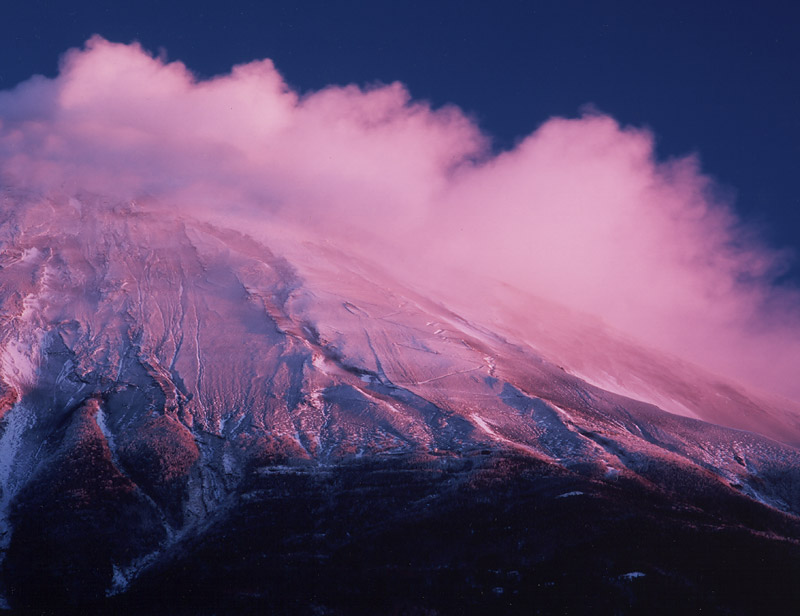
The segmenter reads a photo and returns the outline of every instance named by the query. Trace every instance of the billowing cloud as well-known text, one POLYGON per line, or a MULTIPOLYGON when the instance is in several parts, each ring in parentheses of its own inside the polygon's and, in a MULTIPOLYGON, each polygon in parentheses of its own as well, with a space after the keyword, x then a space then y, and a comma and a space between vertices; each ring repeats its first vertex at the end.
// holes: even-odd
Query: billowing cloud
POLYGON ((589 113, 578 119, 552 118, 510 151, 493 155, 488 138, 457 107, 434 108, 412 99, 402 85, 331 87, 302 96, 291 90, 268 59, 235 67, 230 74, 200 81, 181 62, 166 63, 134 45, 113 44, 95 36, 82 50, 68 51, 56 79, 36 77, 0 95, 0 176, 5 187, 42 194, 87 191, 120 200, 145 199, 173 211, 246 220, 250 229, 277 221, 307 226, 332 238, 358 239, 359 249, 390 266, 399 262, 416 276, 424 272, 439 283, 453 267, 511 283, 531 293, 592 314, 644 341, 752 383, 800 399, 795 369, 800 365, 800 298, 797 291, 773 284, 785 257, 760 245, 718 197, 713 181, 703 175, 695 158, 657 161, 650 132, 621 126, 605 114, 589 113))

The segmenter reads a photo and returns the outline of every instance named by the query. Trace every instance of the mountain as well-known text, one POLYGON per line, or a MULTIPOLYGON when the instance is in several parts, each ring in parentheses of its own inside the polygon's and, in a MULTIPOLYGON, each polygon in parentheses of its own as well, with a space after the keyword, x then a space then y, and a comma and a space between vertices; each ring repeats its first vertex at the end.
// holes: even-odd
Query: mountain
POLYGON ((114 203, 95 195, 38 198, 7 192, 0 209, 0 473, 2 525, 2 593, 8 609, 25 612, 272 613, 346 614, 587 613, 651 611, 673 606, 710 613, 790 612, 800 560, 800 405, 745 388, 628 339, 599 322, 503 285, 477 279, 471 293, 431 285, 368 260, 357 249, 268 223, 246 233, 238 226, 147 203, 114 203))

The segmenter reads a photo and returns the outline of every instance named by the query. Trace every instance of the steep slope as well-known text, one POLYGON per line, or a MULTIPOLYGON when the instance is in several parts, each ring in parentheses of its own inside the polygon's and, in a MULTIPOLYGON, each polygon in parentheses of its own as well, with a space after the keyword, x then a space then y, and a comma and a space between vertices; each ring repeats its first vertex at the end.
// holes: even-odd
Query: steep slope
MULTIPOLYGON (((280 228, 247 235, 218 224, 169 216, 136 204, 108 204, 96 197, 34 201, 7 195, 2 210, 0 269, 2 414, 0 443, 5 595, 11 605, 36 607, 41 600, 79 604, 125 593, 132 583, 212 544, 220 523, 240 539, 259 523, 265 502, 296 513, 299 498, 340 515, 356 516, 347 482, 374 485, 379 504, 398 498, 374 476, 423 477, 401 488, 417 492, 413 507, 481 480, 500 456, 564 481, 563 498, 592 489, 603 493, 650 494, 710 517, 731 515, 731 523, 793 541, 800 507, 800 420, 794 403, 767 401, 685 364, 627 342, 590 321, 503 288, 493 289, 500 308, 492 315, 457 296, 414 285, 324 241, 301 239, 280 228), (428 472, 453 479, 430 485, 428 472)), ((376 505, 355 528, 370 528, 390 510, 376 505)))

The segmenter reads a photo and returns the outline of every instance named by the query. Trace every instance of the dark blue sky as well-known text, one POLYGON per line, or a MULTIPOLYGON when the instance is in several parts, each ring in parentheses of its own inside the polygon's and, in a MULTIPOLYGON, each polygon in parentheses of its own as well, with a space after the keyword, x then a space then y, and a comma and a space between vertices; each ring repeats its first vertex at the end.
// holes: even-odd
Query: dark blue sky
MULTIPOLYGON (((137 2, 75 1, 30 0, 4 4, 0 16, 0 88, 7 89, 35 73, 55 75, 58 55, 96 33, 116 42, 138 40, 149 50, 165 49, 169 59, 180 59, 202 77, 229 71, 232 64, 270 56, 290 84, 302 91, 334 83, 405 82, 414 97, 428 99, 435 105, 453 102, 472 114, 500 148, 509 146, 553 115, 575 116, 587 102, 625 123, 648 127, 656 134, 660 156, 698 152, 705 170, 733 193, 739 213, 748 223, 759 225, 769 243, 800 251, 800 5, 793 2, 603 2, 537 1, 320 2, 172 2, 141 0, 137 2)), ((800 267, 796 263, 788 278, 800 284, 800 267)))

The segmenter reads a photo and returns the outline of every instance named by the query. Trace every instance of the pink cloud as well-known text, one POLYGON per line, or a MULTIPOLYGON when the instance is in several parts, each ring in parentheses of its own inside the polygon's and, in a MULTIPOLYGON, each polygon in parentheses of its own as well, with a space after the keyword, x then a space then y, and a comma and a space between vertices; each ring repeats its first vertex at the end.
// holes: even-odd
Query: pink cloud
MULTIPOLYGON (((236 215, 252 233, 259 225, 279 221, 312 227, 327 238, 346 238, 367 255, 413 274, 417 282, 466 279, 444 274, 454 268, 513 284, 531 293, 601 317, 607 323, 653 345, 760 386, 800 399, 795 371, 800 364, 800 302, 797 291, 772 284, 784 258, 755 242, 726 205, 715 197, 714 183, 702 174, 695 157, 658 162, 649 131, 619 126, 611 117, 591 113, 577 119, 551 118, 512 150, 492 156, 488 138, 456 107, 436 109, 413 99, 402 85, 331 87, 302 96, 292 91, 268 59, 236 67, 228 74, 201 82, 181 62, 166 63, 134 45, 114 44, 94 36, 83 49, 67 52, 55 80, 36 77, 0 95, 0 172, 4 185, 43 194, 84 190, 121 200, 146 199, 172 212, 197 216, 236 215)), ((476 301, 493 302, 475 289, 476 301)))

